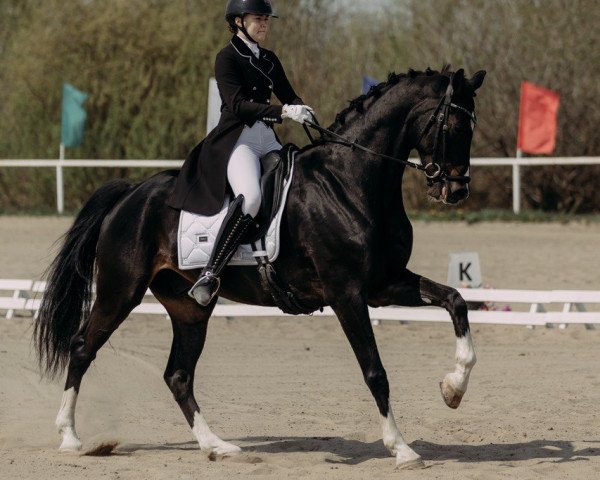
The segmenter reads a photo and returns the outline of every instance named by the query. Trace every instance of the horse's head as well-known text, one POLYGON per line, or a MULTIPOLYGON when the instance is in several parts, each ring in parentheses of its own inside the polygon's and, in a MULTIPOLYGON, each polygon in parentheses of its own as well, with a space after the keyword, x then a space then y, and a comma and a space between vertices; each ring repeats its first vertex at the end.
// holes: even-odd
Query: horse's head
POLYGON ((470 150, 473 132, 476 122, 474 99, 476 90, 482 85, 486 72, 480 70, 470 79, 465 78, 463 68, 454 73, 443 71, 441 75, 429 77, 429 84, 424 85, 423 92, 424 97, 412 110, 407 126, 408 132, 414 142, 413 146, 418 152, 427 177, 429 187, 428 196, 436 201, 441 201, 446 204, 455 204, 469 197, 469 184, 470 150))

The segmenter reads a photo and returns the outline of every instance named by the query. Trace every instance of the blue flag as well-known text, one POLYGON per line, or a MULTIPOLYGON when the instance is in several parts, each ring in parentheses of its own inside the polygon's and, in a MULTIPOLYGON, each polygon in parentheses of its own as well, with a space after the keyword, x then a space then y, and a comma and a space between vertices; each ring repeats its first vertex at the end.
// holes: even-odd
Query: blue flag
POLYGON ((72 85, 68 83, 64 83, 63 88, 61 128, 61 143, 67 147, 78 147, 83 141, 83 137, 86 118, 87 114, 83 106, 83 104, 88 97, 88 94, 77 89, 72 85))
POLYGON ((368 76, 364 76, 363 79, 363 85, 362 92, 363 94, 367 94, 372 86, 376 86, 380 83, 379 81, 373 78, 368 76))

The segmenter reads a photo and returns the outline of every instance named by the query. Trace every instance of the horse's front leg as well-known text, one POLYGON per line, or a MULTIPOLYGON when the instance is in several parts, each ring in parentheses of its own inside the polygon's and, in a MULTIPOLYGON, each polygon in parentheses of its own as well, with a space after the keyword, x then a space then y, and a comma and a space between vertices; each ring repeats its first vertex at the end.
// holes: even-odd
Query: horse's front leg
POLYGON ((359 296, 352 295, 344 298, 337 298, 332 306, 351 345, 361 368, 364 379, 370 390, 377 404, 381 417, 384 444, 396 459, 397 468, 423 468, 421 457, 408 446, 401 434, 396 424, 389 401, 389 385, 386 373, 380 358, 370 320, 366 301, 359 296))
POLYGON ((476 357, 470 332, 467 304, 456 289, 435 282, 406 270, 402 276, 393 284, 387 287, 369 302, 376 306, 396 305, 405 306, 426 306, 431 305, 445 308, 449 313, 452 320, 457 341, 456 348, 456 362, 454 372, 448 373, 440 384, 441 392, 445 402, 449 407, 454 408, 458 407, 466 391, 471 371, 476 362, 476 357))

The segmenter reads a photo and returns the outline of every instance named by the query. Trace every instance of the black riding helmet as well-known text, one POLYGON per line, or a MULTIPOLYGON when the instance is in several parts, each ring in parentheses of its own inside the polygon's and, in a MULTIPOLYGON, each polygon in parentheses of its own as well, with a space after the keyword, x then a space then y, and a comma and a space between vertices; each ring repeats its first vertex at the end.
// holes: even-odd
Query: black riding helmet
POLYGON ((262 15, 266 15, 271 17, 278 18, 274 13, 272 5, 270 0, 228 0, 226 8, 225 17, 226 21, 234 28, 239 28, 248 39, 254 43, 258 43, 247 33, 245 26, 237 27, 235 20, 236 17, 241 17, 243 22, 244 16, 248 14, 262 15))

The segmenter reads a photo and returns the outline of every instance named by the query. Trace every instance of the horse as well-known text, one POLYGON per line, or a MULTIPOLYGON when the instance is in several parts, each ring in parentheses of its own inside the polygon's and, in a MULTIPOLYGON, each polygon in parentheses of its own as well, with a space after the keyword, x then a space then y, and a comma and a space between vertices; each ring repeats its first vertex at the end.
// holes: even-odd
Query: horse
MULTIPOLYGON (((450 313, 456 338, 456 367, 440 383, 443 399, 450 408, 457 408, 465 392, 476 359, 469 327, 467 304, 457 291, 407 270, 413 244, 412 227, 403 205, 402 180, 406 166, 420 166, 427 178, 429 198, 452 206, 469 197, 469 161, 475 117, 475 91, 482 85, 486 72, 481 70, 468 80, 463 69, 453 72, 446 67, 440 71, 429 70, 395 74, 354 100, 338 116, 322 138, 298 151, 281 230, 281 251, 274 265, 300 303, 313 310, 331 305, 353 350, 380 415, 383 441, 399 468, 423 467, 421 457, 407 444, 397 426, 392 412, 388 379, 379 354, 369 316, 368 306, 440 306, 450 313), (420 158, 409 161, 410 152, 416 149, 420 158), (353 139, 349 143, 334 138, 353 139)), ((163 376, 200 446, 212 456, 225 457, 239 453, 241 448, 220 438, 210 429, 194 396, 195 368, 205 343, 208 321, 218 298, 203 308, 186 294, 200 271, 178 269, 176 238, 180 213, 166 205, 179 170, 163 171, 136 185, 119 178, 100 187, 80 209, 46 275, 48 281, 33 333, 42 374, 52 378, 67 370, 62 403, 55 423, 63 440, 59 450, 79 450, 83 447, 75 428, 75 408, 82 378, 101 347, 141 301, 148 287, 169 314, 173 331, 172 348, 163 376), (97 293, 92 303, 93 278, 97 293)), ((256 267, 228 267, 223 271, 220 296, 246 304, 273 306, 273 297, 262 287, 256 267)))

